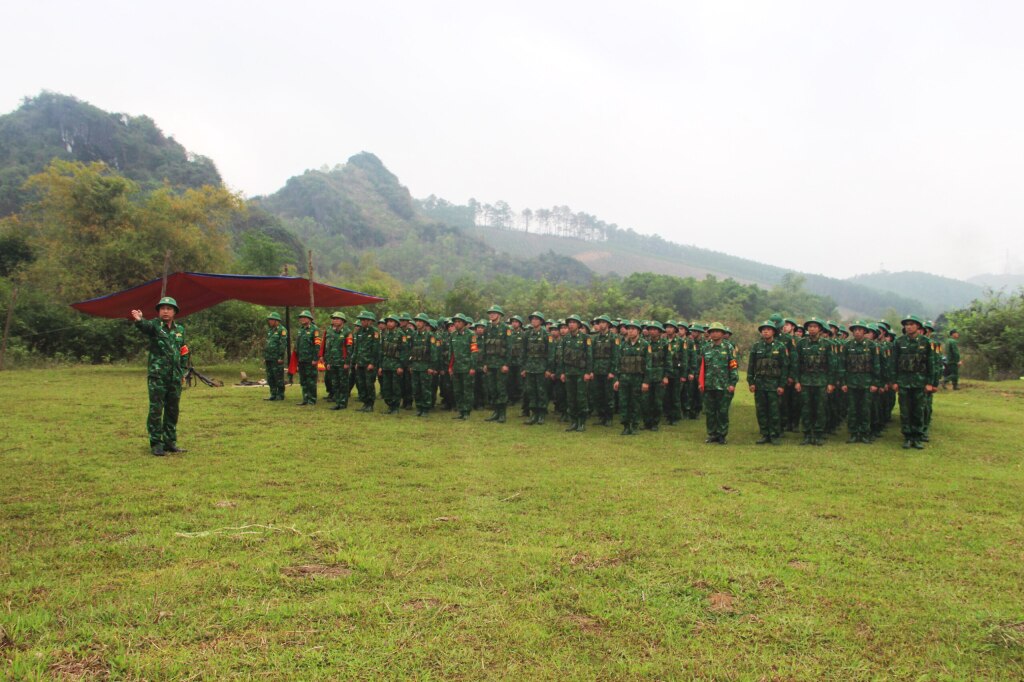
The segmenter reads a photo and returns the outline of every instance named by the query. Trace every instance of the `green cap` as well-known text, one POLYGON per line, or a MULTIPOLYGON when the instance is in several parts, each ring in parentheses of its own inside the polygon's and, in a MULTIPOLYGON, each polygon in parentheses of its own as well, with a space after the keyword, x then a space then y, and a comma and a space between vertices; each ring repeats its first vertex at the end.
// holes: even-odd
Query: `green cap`
POLYGON ((723 323, 715 321, 710 323, 707 327, 706 331, 710 332, 716 330, 722 331, 723 333, 727 331, 727 327, 723 323))
POLYGON ((921 327, 924 327, 924 323, 918 316, 914 315, 907 315, 901 320, 901 324, 905 324, 908 322, 913 322, 917 324, 921 327))
POLYGON ((370 320, 376 322, 376 318, 374 314, 367 310, 362 310, 357 317, 357 319, 364 320, 370 320))
POLYGON ((381 321, 385 321, 392 320, 396 322, 396 323, 400 321, 399 316, 393 313, 389 313, 389 314, 383 317, 381 321))
POLYGON ((313 318, 313 314, 308 310, 303 310, 298 316, 300 319, 304 317, 309 319, 312 320, 313 318))
POLYGON ((487 311, 488 314, 495 313, 502 315, 504 315, 504 311, 499 305, 495 304, 490 307, 487 311))
POLYGON ((663 325, 666 329, 667 327, 671 327, 675 328, 678 332, 679 327, 679 324, 674 320, 668 320, 663 325))
POLYGON ((345 321, 347 320, 347 318, 343 312, 339 311, 336 311, 331 314, 331 319, 339 319, 345 321))
POLYGON ((173 307, 177 313, 179 310, 178 304, 174 298, 167 296, 163 296, 158 302, 155 307, 158 309, 162 306, 167 305, 173 307))
POLYGON ((528 316, 530 318, 537 318, 543 323, 547 320, 541 311, 535 311, 528 316))
POLYGON ((268 320, 275 320, 281 322, 283 321, 282 318, 279 313, 275 312, 271 312, 267 317, 268 320))

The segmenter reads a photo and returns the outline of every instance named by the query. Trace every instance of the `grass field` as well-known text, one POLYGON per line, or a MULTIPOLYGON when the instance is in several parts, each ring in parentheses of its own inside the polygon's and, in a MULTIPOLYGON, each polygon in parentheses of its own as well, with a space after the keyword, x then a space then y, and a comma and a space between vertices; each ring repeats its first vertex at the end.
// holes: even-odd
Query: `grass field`
MULTIPOLYGON (((842 437, 822 448, 756 446, 752 400, 743 392, 734 406, 730 446, 707 446, 698 421, 622 439, 615 428, 568 435, 556 423, 535 427, 452 421, 444 413, 421 419, 293 407, 297 386, 284 403, 262 402, 263 389, 193 388, 184 396, 179 442, 189 453, 160 459, 147 454, 143 369, 109 367, 0 372, 0 667, 12 679, 514 679, 931 680, 1024 679, 1024 474, 1021 442, 1024 393, 1018 385, 972 383, 963 392, 938 394, 932 442, 924 452, 902 450, 894 427, 875 446, 847 446, 842 437)), ((221 378, 237 377, 238 366, 213 370, 221 378)))

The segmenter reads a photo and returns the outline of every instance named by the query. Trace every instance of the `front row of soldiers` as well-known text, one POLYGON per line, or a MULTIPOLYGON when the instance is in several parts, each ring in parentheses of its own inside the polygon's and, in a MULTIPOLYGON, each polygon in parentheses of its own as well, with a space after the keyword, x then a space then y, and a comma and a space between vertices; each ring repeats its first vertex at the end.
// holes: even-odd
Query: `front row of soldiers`
MULTIPOLYGON (((509 404, 520 404, 527 425, 544 424, 551 402, 570 424, 566 431, 583 431, 591 413, 600 425, 609 426, 618 410, 624 435, 634 435, 642 428, 657 431, 663 417, 670 424, 705 413, 708 443, 725 444, 729 428, 729 410, 739 377, 737 353, 723 324, 613 320, 604 314, 588 323, 575 315, 549 323, 540 311, 530 314, 526 326, 517 315, 508 322, 497 304, 488 310, 488 320, 475 321, 461 313, 439 322, 425 315, 387 315, 381 322, 369 311, 361 312, 353 329, 342 312, 333 313, 330 327, 321 333, 308 310, 301 313, 295 336, 295 353, 304 406, 317 403, 317 371, 325 371, 325 384, 336 411, 347 408, 353 382, 363 411, 374 412, 378 381, 388 415, 415 404, 418 416, 426 416, 437 403, 437 395, 459 420, 467 419, 480 392, 493 410, 486 421, 505 423, 509 404)), ((921 448, 928 437, 932 395, 942 381, 941 348, 927 336, 926 324, 912 314, 903 320, 904 333, 896 338, 885 323, 856 322, 847 330, 814 317, 802 325, 776 314, 759 326, 760 340, 750 349, 747 382, 754 397, 761 444, 775 444, 802 421, 803 445, 821 445, 845 417, 849 425, 849 443, 872 442, 888 422, 898 393, 904 448, 921 448)), ((287 334, 277 313, 270 313, 265 353, 270 400, 283 400, 287 334)))

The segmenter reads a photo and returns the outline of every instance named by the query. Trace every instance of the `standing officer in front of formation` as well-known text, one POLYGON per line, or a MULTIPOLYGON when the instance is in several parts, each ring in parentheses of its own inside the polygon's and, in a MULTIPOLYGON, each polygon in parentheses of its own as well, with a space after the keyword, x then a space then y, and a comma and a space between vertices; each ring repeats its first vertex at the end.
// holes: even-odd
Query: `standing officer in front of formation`
POLYGON ((872 442, 872 408, 874 395, 878 390, 881 375, 880 352, 876 343, 868 338, 869 327, 866 322, 859 320, 849 326, 854 337, 843 344, 839 357, 838 382, 848 399, 847 421, 849 433, 848 443, 861 443, 868 444, 872 442))
POLYGON ((926 395, 934 391, 933 383, 935 355, 930 341, 921 333, 924 325, 918 316, 909 315, 902 320, 904 334, 896 339, 893 350, 895 377, 892 389, 897 392, 900 410, 900 424, 904 439, 903 448, 924 449, 923 441, 926 423, 926 395))
POLYGON ((288 334, 282 323, 282 317, 276 312, 272 312, 267 316, 268 329, 263 354, 265 365, 266 380, 270 391, 270 397, 263 399, 270 401, 283 401, 285 389, 284 374, 288 345, 288 334))
POLYGON ((738 382, 738 363, 734 356, 732 345, 723 341, 726 328, 721 322, 712 322, 707 328, 710 340, 701 350, 704 399, 704 408, 706 415, 707 439, 704 443, 726 445, 729 426, 729 411, 732 395, 738 382))
POLYGON ((331 314, 331 327, 325 332, 323 357, 326 369, 325 384, 329 376, 334 395, 335 405, 330 409, 335 410, 346 409, 351 390, 349 382, 351 364, 349 360, 353 344, 352 331, 346 324, 345 314, 339 311, 331 314))
POLYGON ((152 455, 162 456, 167 452, 177 453, 186 451, 177 447, 176 429, 178 418, 183 379, 188 362, 189 352, 185 339, 183 326, 173 321, 179 309, 175 299, 165 296, 156 305, 158 319, 145 320, 142 310, 132 310, 131 315, 135 322, 135 328, 148 338, 148 357, 147 380, 149 403, 147 426, 152 455))
POLYGON ((780 412, 780 408, 789 374, 789 352, 783 342, 775 338, 777 329, 775 320, 766 320, 758 328, 762 339, 751 347, 748 364, 747 379, 750 391, 754 394, 756 415, 761 437, 756 443, 777 445, 781 444, 783 429, 780 412))
POLYGON ((959 369, 962 364, 958 341, 959 335, 957 328, 951 328, 948 333, 948 337, 945 344, 944 353, 946 360, 946 368, 942 383, 944 389, 948 383, 952 383, 953 389, 955 391, 959 390, 959 369))
POLYGON ((296 335, 296 351, 302 396, 302 401, 299 406, 315 405, 317 400, 317 391, 319 350, 322 342, 319 330, 313 322, 313 314, 308 310, 303 310, 298 317, 300 325, 296 335))

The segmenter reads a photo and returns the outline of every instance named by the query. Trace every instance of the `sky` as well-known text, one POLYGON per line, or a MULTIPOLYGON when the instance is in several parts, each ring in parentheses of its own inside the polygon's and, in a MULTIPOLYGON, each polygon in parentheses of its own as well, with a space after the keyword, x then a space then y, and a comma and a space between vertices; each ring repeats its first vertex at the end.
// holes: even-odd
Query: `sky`
POLYGON ((374 2, 36 2, 0 7, 0 113, 45 90, 72 95, 106 110, 147 116, 191 151, 213 158, 228 186, 248 197, 275 192, 289 177, 369 151, 377 155, 416 198, 436 195, 457 203, 507 201, 514 209, 569 206, 625 228, 789 268, 841 277, 877 271, 921 270, 959 278, 985 273, 1024 272, 1024 3, 1013 1, 662 1, 374 2))

